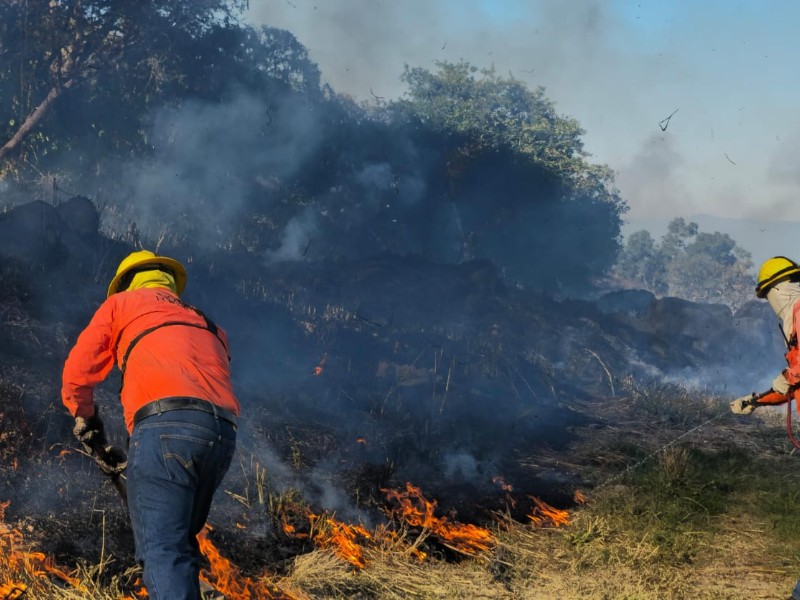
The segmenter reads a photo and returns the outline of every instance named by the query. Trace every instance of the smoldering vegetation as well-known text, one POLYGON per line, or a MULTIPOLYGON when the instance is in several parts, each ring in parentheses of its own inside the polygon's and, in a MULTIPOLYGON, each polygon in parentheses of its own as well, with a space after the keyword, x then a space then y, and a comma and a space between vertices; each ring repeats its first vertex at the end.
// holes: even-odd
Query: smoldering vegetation
MULTIPOLYGON (((788 456, 774 431, 743 444, 764 443, 780 456, 756 465, 751 446, 732 447, 724 429, 704 429, 702 448, 686 444, 641 464, 647 454, 727 409, 710 388, 725 396, 725 385, 748 385, 741 379, 768 372, 780 355, 761 304, 753 303, 734 314, 725 306, 702 305, 633 290, 605 293, 594 300, 558 299, 509 286, 489 260, 443 265, 416 258, 383 255, 368 259, 269 263, 222 252, 211 262, 191 261, 188 297, 228 330, 232 342, 234 378, 243 406, 238 457, 223 485, 212 514, 215 540, 244 572, 283 574, 282 590, 301 590, 315 597, 390 597, 397 586, 442 598, 489 590, 498 597, 552 580, 548 594, 611 589, 625 572, 631 593, 687 593, 700 585, 694 574, 675 587, 676 561, 715 560, 704 525, 731 504, 741 468, 754 475, 747 480, 772 486, 788 456), (427 529, 406 529, 391 545, 363 548, 364 574, 353 573, 351 564, 285 532, 289 525, 310 536, 302 509, 375 528, 387 521, 385 490, 402 489, 407 480, 438 501, 438 512, 460 521, 500 527, 487 559, 464 565, 463 554, 438 545, 427 529), (560 508, 572 508, 579 489, 594 499, 564 534, 510 525, 529 522, 532 494, 560 508), (442 566, 418 567, 406 557, 406 543, 433 553, 442 566), (589 565, 602 566, 590 584, 584 577, 589 565), (683 388, 692 376, 707 389, 683 388), (721 346, 753 354, 720 353, 721 346), (657 505, 663 519, 646 518, 657 505), (635 545, 644 531, 654 541, 635 545)), ((107 287, 105 275, 132 246, 99 234, 73 236, 92 202, 76 197, 57 206, 34 202, 5 213, 0 220, 3 255, 3 365, 0 493, 11 502, 4 515, 61 565, 100 565, 96 571, 80 571, 81 585, 95 584, 98 599, 137 590, 130 530, 114 490, 71 440, 71 420, 60 405, 58 379, 64 355, 107 287)), ((117 380, 100 388, 97 400, 117 443, 125 443, 116 400, 117 380)))
MULTIPOLYGON (((781 354, 780 339, 770 334, 768 306, 752 302, 737 311, 634 290, 613 290, 602 279, 616 259, 624 207, 607 166, 593 164, 583 151, 579 123, 558 113, 544 92, 462 63, 405 71, 408 94, 401 101, 360 105, 319 83, 319 72, 290 33, 220 21, 173 38, 167 53, 161 36, 134 37, 144 55, 110 54, 116 73, 102 69, 63 94, 14 159, 4 163, 0 228, 0 346, 3 405, 0 498, 12 501, 7 513, 43 533, 56 557, 70 564, 108 552, 130 564, 130 534, 113 490, 71 441, 71 420, 59 403, 59 376, 68 350, 101 301, 118 262, 129 252, 144 246, 183 261, 190 274, 185 299, 201 308, 230 334, 235 385, 242 404, 239 455, 219 495, 212 517, 240 563, 279 562, 309 549, 307 544, 288 543, 276 518, 291 499, 355 522, 375 524, 385 520, 386 491, 412 482, 438 501, 443 513, 485 523, 498 511, 523 521, 532 508, 529 493, 561 507, 570 506, 575 490, 596 484, 586 472, 561 465, 556 457, 590 426, 614 422, 608 411, 637 389, 666 382, 696 385, 705 394, 743 393, 769 380, 781 354), (500 480, 517 489, 512 503, 500 480)), ((125 444, 114 376, 96 394, 114 440, 125 444)), ((47 69, 39 73, 42 92, 48 89, 47 69)))
MULTIPOLYGON (((560 298, 507 284, 494 263, 484 259, 444 265, 421 258, 386 254, 365 258, 269 262, 258 256, 221 250, 202 260, 185 258, 191 276, 185 299, 202 307, 231 337, 235 384, 243 405, 239 465, 228 478, 247 481, 258 463, 275 490, 298 489, 309 503, 354 519, 376 519, 369 509, 382 503, 382 489, 410 480, 466 518, 481 519, 504 502, 493 479, 499 475, 551 502, 569 504, 575 488, 592 485, 566 470, 522 464, 520 458, 560 450, 573 440, 573 429, 595 419, 586 406, 615 404, 636 386, 668 380, 701 385, 705 394, 741 390, 768 375, 781 354, 761 304, 752 303, 734 314, 725 306, 697 304, 640 291, 608 292, 593 300, 560 298)), ((103 295, 109 273, 133 246, 81 228, 97 223, 89 199, 75 197, 56 206, 37 201, 6 212, 0 220, 4 269, 3 334, 4 378, 19 396, 9 407, 3 424, 20 435, 8 435, 9 455, 19 452, 21 467, 5 492, 27 509, 72 510, 89 487, 93 495, 104 482, 80 456, 66 459, 60 450, 71 449, 70 420, 59 405, 58 381, 65 354, 103 295), (49 466, 23 469, 26 459, 49 466), (70 475, 80 465, 80 477, 70 475)), ((112 378, 98 393, 98 401, 119 442, 124 440, 112 378)), ((218 518, 234 518, 242 512, 223 497, 218 518)))

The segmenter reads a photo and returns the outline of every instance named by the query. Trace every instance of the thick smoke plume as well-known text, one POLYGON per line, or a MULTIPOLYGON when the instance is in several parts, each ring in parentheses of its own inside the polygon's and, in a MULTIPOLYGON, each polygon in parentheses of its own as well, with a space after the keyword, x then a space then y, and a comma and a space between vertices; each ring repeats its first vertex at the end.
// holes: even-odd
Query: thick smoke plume
MULTIPOLYGON (((315 152, 321 141, 320 125, 316 113, 296 101, 271 102, 240 90, 220 103, 188 102, 179 108, 161 110, 153 116, 149 134, 154 150, 153 156, 144 161, 125 164, 121 170, 128 194, 121 204, 122 219, 135 222, 148 239, 153 240, 165 233, 194 240, 201 245, 225 243, 251 209, 254 184, 259 174, 267 173, 271 177, 286 179, 293 177, 306 159, 315 152)), ((270 194, 261 194, 262 210, 269 210, 270 194)))

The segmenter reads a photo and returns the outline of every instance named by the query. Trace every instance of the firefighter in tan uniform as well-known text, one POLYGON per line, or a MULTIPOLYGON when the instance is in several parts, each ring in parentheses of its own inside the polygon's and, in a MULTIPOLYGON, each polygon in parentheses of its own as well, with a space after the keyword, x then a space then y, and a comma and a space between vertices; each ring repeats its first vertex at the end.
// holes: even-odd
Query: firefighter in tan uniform
POLYGON ((124 377, 120 397, 126 426, 131 435, 127 467, 127 497, 134 534, 137 560, 143 565, 145 585, 151 600, 195 600, 199 599, 199 549, 196 536, 206 522, 214 493, 232 461, 236 440, 236 419, 240 409, 231 384, 228 343, 225 332, 198 310, 179 299, 186 284, 186 271, 179 261, 142 250, 127 256, 120 264, 108 288, 108 296, 78 338, 63 368, 62 401, 75 418, 74 434, 91 451, 104 472, 115 473, 126 467, 124 454, 108 446, 93 397, 93 388, 106 378, 116 364, 124 377))
MULTIPOLYGON (((786 357, 787 366, 773 380, 771 389, 761 394, 753 394, 738 398, 731 403, 731 411, 737 414, 749 414, 759 406, 783 404, 795 399, 800 412, 800 353, 798 349, 798 333, 800 318, 800 265, 783 256, 776 256, 764 262, 759 271, 756 292, 757 297, 766 299, 780 320, 780 325, 787 347, 786 357)), ((800 600, 800 581, 798 581, 791 596, 792 600, 800 600)))

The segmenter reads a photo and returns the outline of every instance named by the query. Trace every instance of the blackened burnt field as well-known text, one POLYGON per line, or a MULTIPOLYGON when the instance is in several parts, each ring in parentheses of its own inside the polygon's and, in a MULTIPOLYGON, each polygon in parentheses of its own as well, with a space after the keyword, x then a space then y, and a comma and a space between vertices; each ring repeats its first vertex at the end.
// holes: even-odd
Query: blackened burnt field
MULTIPOLYGON (((573 448, 585 446, 587 431, 614 428, 614 409, 637 388, 671 378, 731 373, 742 358, 713 351, 719 341, 750 350, 765 363, 780 352, 771 337, 761 337, 767 315, 755 304, 733 314, 726 307, 696 304, 635 291, 610 293, 591 300, 556 299, 507 284, 489 260, 443 265, 413 257, 383 256, 369 259, 261 264, 248 256, 222 253, 204 260, 178 254, 186 262, 191 276, 185 299, 202 308, 230 334, 235 384, 243 406, 238 458, 222 487, 212 515, 213 537, 241 568, 255 572, 268 565, 273 571, 314 547, 314 515, 329 515, 344 523, 375 528, 385 523, 399 503, 390 493, 407 493, 409 482, 436 504, 435 514, 450 521, 488 526, 502 519, 527 523, 539 499, 558 509, 572 508, 577 492, 588 493, 614 472, 593 476, 591 461, 577 464, 573 448)), ((71 421, 59 401, 60 370, 69 347, 101 299, 110 273, 132 246, 84 227, 91 208, 86 199, 72 199, 57 207, 36 201, 8 212, 0 220, 5 242, 2 266, 2 412, 0 497, 8 502, 5 520, 19 524, 55 560, 70 567, 108 555, 116 557, 103 576, 122 575, 133 565, 131 533, 115 491, 71 440, 71 421)), ((117 443, 125 443, 113 378, 98 391, 97 400, 117 443)), ((424 549, 456 561, 466 553, 431 536, 424 549)))

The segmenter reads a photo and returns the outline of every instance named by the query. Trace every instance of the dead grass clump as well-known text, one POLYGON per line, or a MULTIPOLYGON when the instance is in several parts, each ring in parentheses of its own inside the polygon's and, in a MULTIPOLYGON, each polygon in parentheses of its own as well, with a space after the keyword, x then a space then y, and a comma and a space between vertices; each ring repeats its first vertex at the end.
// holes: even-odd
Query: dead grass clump
POLYGON ((643 540, 634 543, 630 540, 619 539, 611 523, 602 516, 581 510, 576 513, 574 524, 564 529, 543 531, 522 527, 513 527, 501 537, 507 564, 510 589, 526 591, 521 597, 533 599, 568 598, 597 599, 656 599, 681 597, 672 594, 679 588, 675 571, 652 563, 652 545, 643 540))
POLYGON ((342 598, 374 593, 376 590, 353 569, 352 565, 336 556, 331 550, 316 550, 296 557, 293 561, 289 575, 281 581, 281 586, 300 590, 316 598, 342 598))
POLYGON ((433 561, 423 563, 398 553, 385 552, 378 548, 365 549, 366 569, 357 570, 330 552, 318 550, 295 558, 290 573, 281 583, 282 587, 301 590, 315 599, 331 599, 372 598, 382 600, 409 598, 439 599, 460 598, 490 599, 516 597, 502 584, 497 582, 484 564, 473 560, 456 563, 433 561))
POLYGON ((727 408, 714 396, 705 392, 687 388, 674 383, 662 382, 643 384, 629 377, 623 381, 623 388, 629 397, 633 408, 642 412, 648 417, 656 422, 672 426, 684 428, 696 425, 719 414, 727 408))
POLYGON ((684 447, 668 447, 658 455, 658 466, 667 484, 676 484, 686 478, 689 468, 689 462, 690 454, 688 449, 684 447))

